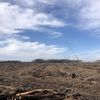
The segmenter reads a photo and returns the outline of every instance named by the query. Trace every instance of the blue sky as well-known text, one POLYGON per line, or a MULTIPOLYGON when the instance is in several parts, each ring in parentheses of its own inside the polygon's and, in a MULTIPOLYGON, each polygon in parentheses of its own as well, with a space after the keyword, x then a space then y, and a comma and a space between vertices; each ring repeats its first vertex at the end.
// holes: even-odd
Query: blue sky
POLYGON ((34 59, 40 58, 44 59, 59 58, 66 58, 75 59, 74 55, 77 55, 80 59, 87 61, 91 61, 98 60, 100 59, 100 44, 99 46, 100 40, 100 0, 60 0, 9 0, 0 0, 0 60, 15 60, 30 61, 34 59), (75 54, 72 53, 71 49, 73 49, 74 53, 75 54))

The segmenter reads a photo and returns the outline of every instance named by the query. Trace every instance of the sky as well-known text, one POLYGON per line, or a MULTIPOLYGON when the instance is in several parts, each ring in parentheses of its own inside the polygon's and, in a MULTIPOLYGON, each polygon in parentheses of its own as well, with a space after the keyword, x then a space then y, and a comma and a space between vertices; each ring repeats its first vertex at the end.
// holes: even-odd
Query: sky
POLYGON ((76 59, 74 55, 77 55, 79 59, 83 60, 88 61, 100 60, 100 0, 0 0, 0 60, 13 60, 30 61, 36 59, 76 59))

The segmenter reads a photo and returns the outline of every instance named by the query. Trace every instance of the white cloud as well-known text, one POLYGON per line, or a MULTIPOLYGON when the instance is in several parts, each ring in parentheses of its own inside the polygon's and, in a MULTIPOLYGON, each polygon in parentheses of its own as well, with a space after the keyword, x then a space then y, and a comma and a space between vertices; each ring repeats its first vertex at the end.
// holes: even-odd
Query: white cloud
POLYGON ((46 59, 51 58, 56 58, 60 57, 58 58, 62 57, 59 55, 65 52, 65 48, 60 48, 54 45, 48 45, 37 42, 32 42, 26 41, 28 42, 22 41, 21 41, 14 39, 7 39, 9 40, 1 41, 0 42, 0 60, 22 60, 27 61, 32 60, 36 58, 42 58, 46 59))
MULTIPOLYGON (((9 59, 7 58, 14 59, 19 59, 24 60, 38 58, 47 58, 58 57, 64 50, 64 48, 57 48, 59 47, 38 43, 40 42, 26 42, 21 40, 26 39, 30 39, 24 35, 22 38, 20 34, 17 35, 17 33, 19 33, 25 30, 26 29, 28 29, 40 31, 41 27, 44 30, 50 30, 44 28, 47 27, 52 28, 59 27, 57 28, 66 26, 66 24, 64 24, 68 21, 63 22, 63 21, 55 17, 53 17, 57 15, 54 13, 55 15, 52 15, 52 13, 47 14, 42 10, 38 10, 41 9, 45 8, 44 5, 45 5, 49 7, 54 7, 55 10, 56 6, 54 5, 57 5, 58 9, 60 7, 59 12, 62 13, 62 17, 69 17, 76 21, 71 24, 71 26, 81 26, 78 28, 90 30, 92 29, 96 31, 94 32, 100 32, 100 0, 63 0, 59 2, 59 0, 0 0, 1 1, 0 4, 0 39, 5 39, 5 41, 0 40, 0 59, 9 59), (20 41, 13 39, 9 40, 7 39, 11 37, 12 38, 16 37, 17 39, 20 38, 20 41), (5 38, 5 33, 8 36, 6 37, 5 38)), ((58 38, 63 36, 63 33, 55 32, 50 32, 52 33, 46 32, 48 33, 54 38, 58 38)), ((96 57, 99 58, 99 56, 98 56, 100 52, 98 52, 93 55, 95 59, 96 57)), ((91 59, 92 57, 92 53, 90 54, 86 53, 86 55, 90 56, 91 59)), ((84 59, 88 57, 86 57, 82 56, 84 59)))
MULTIPOLYGON (((37 1, 33 0, 19 0, 21 1, 13 0, 1 0, 0 3, 0 60, 22 60, 26 61, 28 60, 32 60, 36 58, 42 58, 46 59, 49 58, 53 58, 62 57, 60 54, 64 53, 65 49, 66 48, 61 48, 54 45, 47 45, 42 43, 36 42, 32 42, 29 40, 30 38, 24 35, 22 37, 20 33, 27 29, 35 30, 40 31, 40 29, 47 30, 45 27, 52 28, 64 27, 66 24, 61 20, 55 17, 51 14, 48 14, 41 11, 38 11, 38 7, 37 4, 38 2, 42 3, 47 4, 48 1, 41 2, 38 0, 37 1), (18 33, 20 34, 17 34, 18 33), (11 39, 8 39, 9 38, 11 39), (28 41, 25 41, 26 40, 28 41)), ((61 34, 56 34, 58 33, 54 34, 57 36, 57 35, 61 36, 61 34)))
POLYGON ((16 3, 20 5, 23 5, 27 7, 32 6, 32 7, 38 4, 39 3, 50 5, 52 4, 52 5, 56 3, 57 2, 59 1, 57 0, 19 0, 21 1, 15 0, 16 3))
MULTIPOLYGON (((100 0, 85 0, 83 4, 84 5, 80 5, 82 6, 78 13, 79 13, 79 19, 80 25, 82 29, 86 29, 91 30, 91 29, 95 30, 96 28, 96 30, 100 28, 100 0)), ((81 1, 82 3, 82 0, 81 1)))
POLYGON ((67 17, 65 18, 70 17, 76 21, 74 22, 70 22, 72 23, 71 26, 79 26, 78 28, 86 30, 95 30, 93 31, 100 29, 100 0, 63 0, 60 2, 57 1, 59 0, 53 0, 53 2, 48 0, 45 1, 52 2, 54 4, 61 5, 59 6, 63 5, 61 9, 65 9, 64 12, 62 10, 62 16, 63 16, 67 17))
MULTIPOLYGON (((38 9, 47 9, 43 6, 54 7, 59 6, 60 8, 60 13, 62 10, 62 16, 68 17, 68 14, 70 18, 70 14, 70 11, 73 10, 72 12, 75 12, 75 15, 72 15, 71 16, 73 16, 77 19, 74 20, 78 20, 76 22, 80 27, 78 28, 87 29, 95 29, 100 28, 99 25, 100 27, 100 0, 74 0, 76 1, 70 0, 63 0, 59 2, 58 0, 8 0, 0 0, 3 1, 8 2, 8 3, 17 5, 17 9, 14 5, 5 5, 8 7, 4 10, 5 14, 7 12, 13 12, 9 15, 12 17, 16 16, 21 16, 21 18, 19 18, 19 22, 23 17, 24 22, 20 23, 23 25, 18 29, 26 29, 28 28, 33 29, 33 27, 35 28, 40 25, 41 26, 59 27, 65 26, 65 23, 60 20, 59 20, 51 15, 49 15, 45 13, 41 12, 41 10, 38 11, 38 9), (14 13, 14 9, 17 13, 15 16, 14 13), (73 7, 73 9, 69 8, 72 7, 73 7), (28 25, 25 24, 28 23, 28 25), (39 18, 39 22, 38 20, 39 18), (42 21, 43 19, 43 23, 42 21), (26 8, 23 8, 24 7, 26 8), (31 20, 33 21, 30 21, 31 20)), ((2 4, 1 2, 0 8, 2 8, 2 4)), ((15 32, 13 29, 12 28, 12 32, 15 32)), ((20 24, 16 18, 18 24, 20 24)), ((7 31, 9 31, 9 29, 4 30, 7 31)), ((17 29, 16 31, 17 33, 17 31, 19 32, 17 29)), ((4 15, 7 16, 7 14, 4 15)))
POLYGON ((25 29, 29 29, 36 30, 34 29, 38 30, 37 29, 39 30, 39 27, 43 27, 47 26, 52 27, 61 27, 65 26, 65 23, 64 23, 58 19, 53 17, 52 15, 46 14, 42 12, 38 12, 33 9, 27 8, 22 8, 17 5, 12 5, 8 3, 5 3, 1 2, 0 5, 0 27, 1 25, 0 30, 0 34, 7 34, 18 33, 25 29))
POLYGON ((51 32, 50 34, 52 38, 59 38, 63 36, 63 33, 57 32, 51 32))

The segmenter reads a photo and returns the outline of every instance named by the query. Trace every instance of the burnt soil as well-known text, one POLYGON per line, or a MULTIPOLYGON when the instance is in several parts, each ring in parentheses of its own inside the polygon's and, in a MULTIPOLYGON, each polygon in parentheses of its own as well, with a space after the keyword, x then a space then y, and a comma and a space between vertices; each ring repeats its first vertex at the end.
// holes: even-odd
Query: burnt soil
MULTIPOLYGON (((80 63, 77 65, 78 64, 68 63, 41 63, 23 62, 16 62, 18 63, 10 62, 1 62, 0 65, 0 94, 4 94, 9 93, 9 94, 13 93, 17 91, 17 92, 34 90, 35 89, 52 89, 60 93, 67 93, 66 90, 69 89, 69 91, 72 87, 73 80, 74 80, 74 92, 77 93, 81 94, 81 100, 100 100, 100 64, 96 63, 80 63), (71 76, 74 71, 76 75, 76 77, 75 79, 71 79, 73 78, 71 76), (78 69, 75 69, 76 68, 78 69)), ((70 90, 68 93, 70 94, 70 90)))

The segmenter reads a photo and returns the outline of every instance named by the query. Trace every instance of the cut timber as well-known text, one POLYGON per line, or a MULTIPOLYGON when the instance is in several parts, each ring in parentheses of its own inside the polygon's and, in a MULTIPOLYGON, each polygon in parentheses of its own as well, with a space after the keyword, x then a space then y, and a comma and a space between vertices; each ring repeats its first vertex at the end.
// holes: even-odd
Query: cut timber
POLYGON ((44 100, 46 99, 47 100, 63 100, 65 98, 65 94, 55 92, 53 89, 35 89, 37 90, 29 91, 25 92, 16 94, 15 98, 18 100, 42 100, 40 99, 44 100))
POLYGON ((56 93, 58 92, 56 92, 52 89, 43 89, 45 90, 41 89, 35 89, 37 90, 27 91, 29 92, 19 93, 15 95, 18 96, 22 96, 26 95, 33 94, 36 92, 47 92, 56 93))

